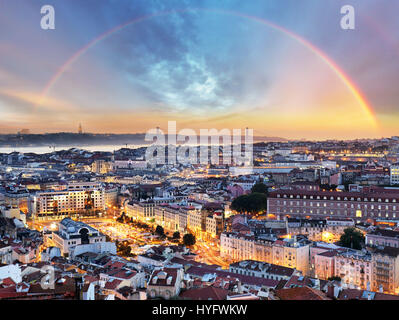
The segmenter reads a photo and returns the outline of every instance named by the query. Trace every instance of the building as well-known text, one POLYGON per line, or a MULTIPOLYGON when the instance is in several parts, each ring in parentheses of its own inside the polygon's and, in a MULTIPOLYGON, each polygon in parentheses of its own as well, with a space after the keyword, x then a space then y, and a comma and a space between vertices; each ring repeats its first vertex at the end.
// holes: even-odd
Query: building
POLYGON ((249 260, 246 260, 238 262, 229 265, 229 271, 235 273, 243 275, 258 277, 267 279, 278 280, 289 280, 292 275, 301 275, 301 273, 295 269, 277 265, 267 263, 259 261, 249 260))
POLYGON ((223 213, 212 213, 214 214, 209 214, 206 218, 206 222, 205 226, 206 234, 208 239, 212 239, 219 238, 221 233, 224 231, 224 224, 223 213))
POLYGON ((221 257, 232 261, 255 260, 265 262, 299 270, 305 275, 309 273, 309 261, 310 241, 296 236, 290 239, 280 239, 260 237, 256 237, 252 235, 244 235, 236 233, 227 233, 225 232, 221 234, 220 243, 220 253, 221 257))
POLYGON ((93 173, 100 174, 105 174, 109 173, 112 169, 112 162, 104 160, 97 160, 93 162, 91 166, 91 170, 93 173))
POLYGON ((399 219, 399 192, 396 190, 380 189, 376 190, 366 189, 361 192, 340 192, 324 191, 314 192, 299 190, 280 190, 271 192, 268 197, 267 213, 276 215, 278 219, 285 216, 298 217, 327 218, 352 218, 358 220, 365 220, 379 217, 393 219, 399 219))
POLYGON ((366 234, 365 241, 366 245, 371 247, 386 246, 392 247, 399 248, 399 231, 390 230, 386 229, 381 229, 377 228, 377 229, 366 234))
POLYGON ((279 265, 286 266, 284 267, 294 268, 300 271, 305 275, 308 275, 309 271, 309 264, 310 242, 302 239, 299 239, 296 235, 292 238, 288 239, 278 240, 273 243, 273 263, 279 265))
POLYGON ((355 223, 352 219, 336 219, 338 218, 322 219, 285 218, 287 219, 287 234, 292 235, 306 235, 310 241, 320 241, 332 243, 338 241, 346 228, 350 227, 354 227, 355 223))
POLYGON ((163 268, 154 270, 147 284, 147 294, 152 298, 161 297, 165 299, 169 299, 175 297, 179 295, 181 289, 181 285, 183 278, 183 269, 177 268, 163 268))
POLYGON ((136 221, 147 222, 152 221, 155 217, 155 204, 153 201, 149 200, 150 201, 132 202, 126 204, 125 209, 126 215, 136 221))
POLYGON ((372 257, 370 253, 361 251, 352 250, 348 250, 344 252, 340 252, 335 255, 335 276, 340 277, 342 282, 348 286, 354 288, 366 289, 370 287, 372 279, 372 257))
POLYGON ((330 250, 315 255, 314 258, 314 273, 316 277, 320 279, 327 280, 332 277, 335 276, 335 257, 338 253, 338 251, 334 250, 330 250))
POLYGON ((54 231, 52 235, 52 240, 56 247, 60 248, 61 254, 65 256, 69 256, 71 249, 77 246, 82 245, 92 244, 106 242, 106 236, 102 234, 98 231, 92 227, 84 223, 79 221, 75 221, 69 218, 65 218, 59 223, 59 227, 58 231, 54 231))
POLYGON ((395 163, 397 164, 393 164, 390 168, 390 183, 391 185, 395 185, 399 184, 399 163, 395 163))
POLYGON ((372 251, 372 267, 371 290, 386 293, 395 294, 399 294, 399 248, 388 247, 384 247, 382 250, 378 248, 372 251))
POLYGON ((97 183, 88 182, 86 183, 72 183, 67 186, 66 190, 54 191, 39 192, 32 196, 31 197, 29 203, 29 211, 33 218, 39 220, 60 220, 66 217, 72 216, 73 217, 94 215, 103 212, 105 209, 105 204, 104 189, 97 183))

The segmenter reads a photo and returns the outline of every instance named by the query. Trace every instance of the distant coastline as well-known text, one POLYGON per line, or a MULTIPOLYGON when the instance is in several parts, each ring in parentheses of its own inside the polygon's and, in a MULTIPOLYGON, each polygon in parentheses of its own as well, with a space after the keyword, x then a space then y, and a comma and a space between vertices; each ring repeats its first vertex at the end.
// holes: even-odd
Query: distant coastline
MULTIPOLYGON (((0 135, 0 148, 16 148, 39 147, 74 147, 79 146, 83 147, 94 146, 108 146, 112 145, 117 146, 142 145, 147 145, 152 142, 145 141, 145 133, 127 134, 115 134, 69 133, 61 132, 59 133, 31 134, 4 134, 0 135)), ((276 137, 254 137, 254 142, 287 142, 287 139, 276 137)))

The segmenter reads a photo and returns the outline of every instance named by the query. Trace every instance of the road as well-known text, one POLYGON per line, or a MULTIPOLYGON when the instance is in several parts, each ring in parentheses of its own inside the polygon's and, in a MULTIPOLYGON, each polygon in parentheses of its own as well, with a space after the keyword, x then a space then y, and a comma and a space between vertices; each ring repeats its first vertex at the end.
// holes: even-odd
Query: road
MULTIPOLYGON (((130 245, 134 254, 138 254, 142 253, 141 247, 147 245, 176 245, 176 243, 170 242, 167 239, 162 241, 158 237, 153 235, 147 230, 138 228, 128 224, 119 223, 109 216, 102 218, 84 218, 79 221, 81 221, 88 224, 102 233, 110 237, 112 241, 127 241, 130 245)), ((196 261, 209 264, 219 265, 224 269, 228 269, 229 263, 220 257, 219 248, 219 244, 216 242, 209 242, 198 239, 192 250, 197 256, 196 261)), ((30 228, 42 231, 46 229, 52 231, 57 230, 59 221, 53 221, 39 222, 29 222, 28 224, 30 228)))

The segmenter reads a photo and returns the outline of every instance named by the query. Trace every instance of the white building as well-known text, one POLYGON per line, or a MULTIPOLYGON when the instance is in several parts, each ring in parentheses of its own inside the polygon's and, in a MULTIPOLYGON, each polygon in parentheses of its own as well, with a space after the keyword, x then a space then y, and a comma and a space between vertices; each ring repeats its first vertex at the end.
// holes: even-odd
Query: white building
POLYGON ((71 248, 81 245, 92 244, 106 242, 106 236, 100 233, 95 229, 88 225, 84 223, 79 221, 75 221, 69 218, 64 218, 59 224, 59 230, 54 232, 53 233, 52 239, 56 246, 61 249, 61 254, 65 256, 69 255, 71 248))

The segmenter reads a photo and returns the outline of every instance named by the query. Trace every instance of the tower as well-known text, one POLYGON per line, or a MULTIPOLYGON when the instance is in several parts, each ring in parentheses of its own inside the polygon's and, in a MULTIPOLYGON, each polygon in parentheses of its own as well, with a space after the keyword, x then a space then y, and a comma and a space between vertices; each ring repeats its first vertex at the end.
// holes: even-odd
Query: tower
POLYGON ((83 133, 82 126, 80 122, 79 126, 78 133, 81 134, 83 133))

